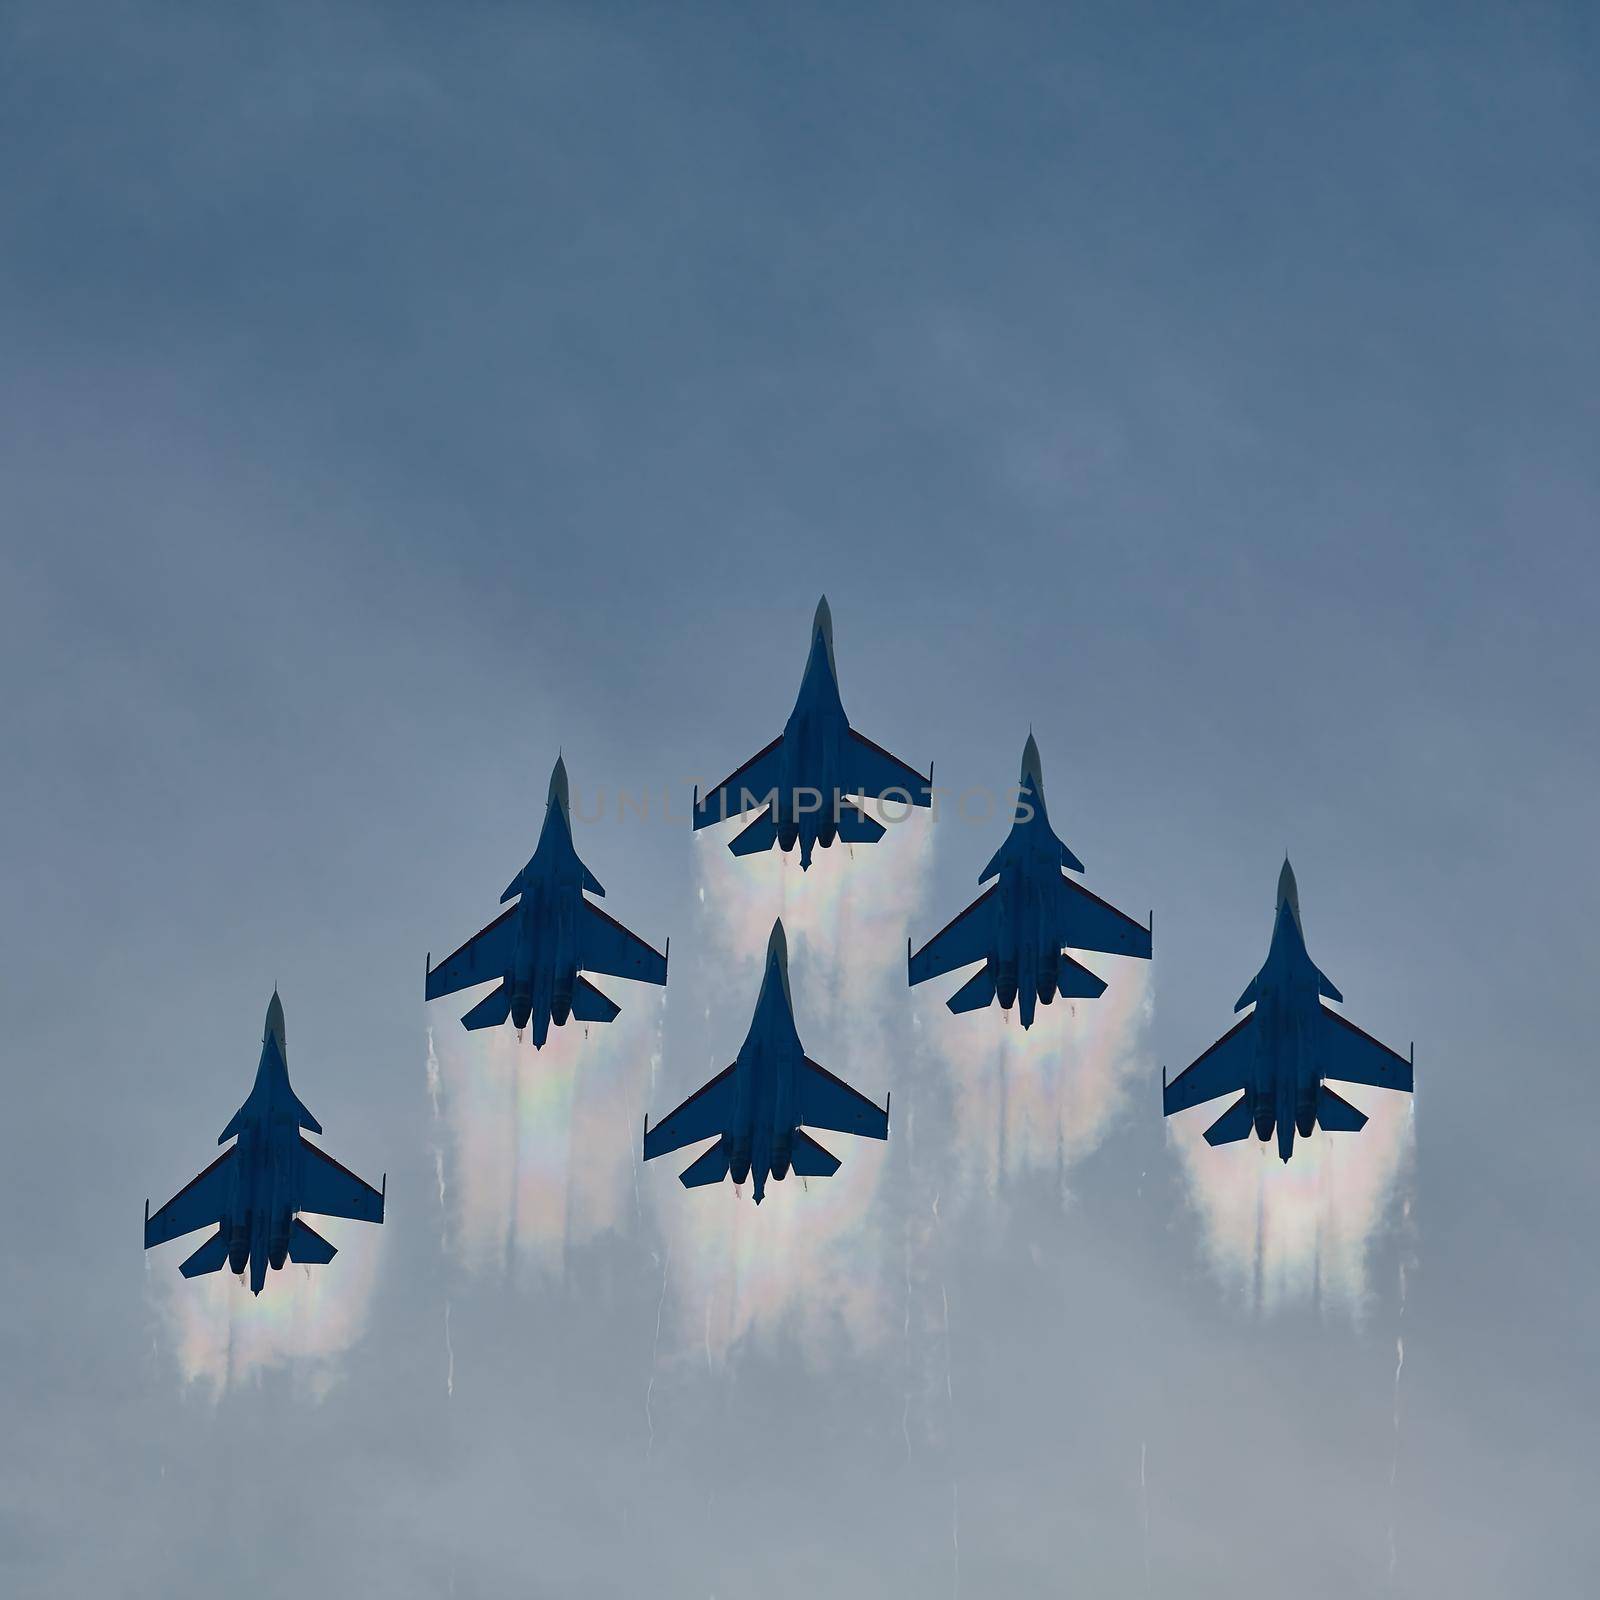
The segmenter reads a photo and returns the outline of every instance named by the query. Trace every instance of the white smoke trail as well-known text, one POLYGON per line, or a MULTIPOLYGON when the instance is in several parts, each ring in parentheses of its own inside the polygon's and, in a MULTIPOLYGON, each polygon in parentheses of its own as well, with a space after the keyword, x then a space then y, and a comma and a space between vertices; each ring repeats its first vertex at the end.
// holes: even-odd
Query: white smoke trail
POLYGON ((1398 1175, 1412 1146, 1410 1096, 1341 1084, 1341 1095, 1368 1113, 1369 1121, 1358 1134, 1317 1131, 1297 1143, 1289 1163, 1278 1161, 1275 1143, 1264 1146, 1252 1138, 1214 1148, 1204 1144, 1203 1131, 1218 1114, 1218 1106, 1205 1106, 1167 1119, 1168 1140, 1177 1149, 1191 1199, 1199 1215, 1208 1259, 1223 1284, 1248 1297, 1263 1314, 1320 1296, 1322 1303, 1359 1317, 1369 1300, 1368 1253, 1398 1175))
POLYGON ((902 1417, 902 1429, 908 1465, 912 1462, 913 1454, 909 1423, 912 1396, 911 1381, 912 1354, 911 1343, 911 1314, 912 1292, 911 1257, 911 1218, 908 1211, 904 1232, 904 1272, 905 1294, 903 1325, 903 1339, 905 1387, 902 1417))
POLYGON ((508 1026, 476 1032, 447 1027, 438 1041, 437 1068, 455 1153, 454 1251, 469 1273, 501 1268, 512 1276, 525 1266, 544 1276, 562 1276, 568 1252, 623 1226, 638 1156, 636 1111, 643 1103, 651 1059, 660 1049, 661 1009, 647 988, 618 981, 611 988, 622 1009, 614 1023, 588 1026, 573 1021, 554 1029, 538 1052, 508 1026))
POLYGON ((1150 1524, 1147 1473, 1147 1442, 1141 1439, 1139 1471, 1141 1514, 1141 1533, 1145 1588, 1145 1593, 1149 1593, 1151 1586, 1150 1524))
POLYGON ((343 1377, 343 1359, 362 1335, 385 1244, 386 1228, 318 1217, 317 1229, 339 1252, 331 1263, 313 1269, 271 1271, 259 1298, 227 1270, 187 1281, 180 1277, 176 1259, 155 1264, 163 1317, 171 1332, 183 1382, 206 1388, 214 1402, 234 1384, 257 1379, 269 1369, 287 1369, 313 1400, 320 1401, 343 1377))
POLYGON ((1408 1286, 1408 1268, 1414 1264, 1412 1218, 1413 1195, 1408 1192, 1402 1206, 1398 1268, 1398 1304, 1396 1346, 1396 1360, 1393 1381, 1392 1420, 1392 1454, 1389 1484, 1388 1576, 1391 1593, 1395 1591, 1398 1568, 1398 1522, 1397 1491, 1402 1442, 1401 1382, 1405 1361, 1405 1320, 1408 1286))
POLYGON ((1152 984, 1148 962, 1089 956, 1109 985, 1101 999, 1056 1002, 1038 1008, 1033 1026, 1024 1031, 1014 1015, 992 1006, 983 1012, 950 1014, 943 1002, 959 978, 926 984, 917 991, 918 1020, 944 1062, 954 1096, 955 1148, 970 1198, 995 1195, 1007 1182, 1029 1172, 1055 1170, 1064 1181, 1067 1168, 1097 1147, 1126 1102, 1132 1083, 1150 1070, 1142 1046, 1151 1008, 1152 984))
POLYGON ((447 1360, 446 1380, 447 1398, 453 1398, 455 1359, 451 1331, 451 1302, 446 1298, 444 1310, 444 1329, 447 1360))
POLYGON ((953 1596, 959 1600, 961 1589, 961 1575, 959 1533, 959 1482, 952 1478, 951 1488, 952 1504, 952 1518, 953 1596))
MULTIPOLYGON (((727 852, 727 829, 708 830, 697 842, 707 949, 730 975, 717 1005, 717 1028, 726 1030, 727 1044, 707 1069, 673 1071, 656 1114, 694 1090, 735 1055, 755 1001, 772 921, 782 915, 788 940, 796 1020, 807 1054, 879 1101, 906 1061, 901 1024, 907 1010, 903 962, 905 927, 925 881, 931 841, 926 817, 919 813, 894 827, 878 845, 849 854, 842 846, 818 852, 808 873, 779 851, 739 860, 727 852)), ((650 1200, 680 1260, 678 1305, 692 1318, 713 1298, 718 1309, 708 1337, 722 1355, 744 1335, 777 1331, 799 1334, 808 1359, 823 1360, 840 1342, 861 1347, 888 1336, 892 1315, 883 1301, 884 1271, 893 1250, 878 1202, 885 1146, 840 1135, 836 1149, 843 1166, 826 1181, 773 1183, 759 1211, 729 1184, 685 1192, 675 1178, 688 1159, 654 1162, 644 1176, 650 1200)))
POLYGON ((662 1262, 662 1281, 656 1316, 652 1350, 651 1371, 645 1398, 645 1410, 648 1430, 647 1461, 652 1456, 655 1435, 652 1406, 653 1394, 659 1362, 659 1351, 662 1319, 667 1293, 671 1254, 669 1245, 662 1262))

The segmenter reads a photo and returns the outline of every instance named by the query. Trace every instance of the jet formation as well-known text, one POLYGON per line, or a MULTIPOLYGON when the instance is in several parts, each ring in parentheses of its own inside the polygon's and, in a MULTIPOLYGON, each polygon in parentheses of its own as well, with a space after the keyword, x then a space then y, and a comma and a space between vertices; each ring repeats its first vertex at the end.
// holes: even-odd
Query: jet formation
MULTIPOLYGON (((1165 1115, 1228 1095, 1239 1096, 1204 1135, 1211 1145, 1274 1136, 1283 1161, 1312 1130, 1358 1131, 1367 1118, 1327 1086, 1329 1080, 1411 1091, 1413 1065, 1322 1003, 1343 998, 1306 952, 1295 874, 1284 860, 1269 955, 1234 1008, 1246 1016, 1163 1089, 1165 1115)), ((1037 741, 1030 732, 1024 747, 1012 826, 978 878, 985 892, 919 950, 907 947, 909 985, 975 967, 946 1003, 953 1013, 1017 1006, 1024 1029, 1056 998, 1094 1000, 1107 984, 1066 952, 1075 949, 1150 960, 1152 932, 1069 877, 1085 869, 1049 821, 1037 741)), ((565 762, 557 757, 535 851, 499 897, 506 909, 436 967, 427 957, 424 995, 430 1001, 482 984, 494 986, 459 1019, 468 1031, 510 1025, 540 1049, 554 1026, 610 1022, 620 1008, 588 979, 599 974, 664 986, 668 958, 598 907, 606 892, 575 850, 565 762)), ((303 1212, 382 1223, 386 1198, 303 1135, 323 1131, 289 1085, 282 1004, 273 991, 254 1087, 217 1141, 231 1148, 145 1221, 146 1249, 207 1226, 216 1231, 180 1265, 185 1278, 229 1268, 260 1294, 269 1269, 331 1261, 336 1249, 302 1220, 303 1212)), ((644 1118, 643 1160, 711 1141, 680 1175, 686 1188, 751 1179, 757 1205, 771 1182, 833 1175, 841 1163, 808 1129, 887 1139, 889 1111, 805 1056, 795 1020, 786 936, 780 919, 773 924, 752 1022, 733 1063, 653 1126, 644 1118)), ((816 847, 878 843, 886 832, 864 801, 931 806, 932 780, 851 727, 839 691, 831 614, 825 597, 816 608, 800 690, 782 734, 693 804, 694 830, 756 811, 728 845, 735 856, 799 848, 799 865, 808 870, 816 847)))
POLYGON ((179 1266, 186 1279, 217 1272, 226 1264, 237 1276, 249 1271, 251 1292, 260 1295, 268 1269, 280 1270, 287 1260, 306 1265, 330 1263, 337 1248, 303 1222, 301 1212, 383 1223, 386 1186, 376 1190, 302 1135, 302 1129, 321 1135, 324 1129, 294 1093, 288 1078, 283 1006, 275 989, 267 1011, 260 1060, 251 1093, 220 1134, 218 1144, 237 1141, 152 1216, 146 1201, 144 1243, 147 1249, 207 1226, 217 1230, 179 1266))
POLYGON ((1236 1002, 1235 1013, 1251 1007, 1245 1017, 1169 1083, 1162 1079, 1165 1116, 1233 1093, 1240 1096, 1204 1133, 1212 1147, 1246 1138, 1253 1131, 1266 1144, 1276 1129, 1278 1154, 1288 1163, 1297 1135, 1306 1139, 1316 1126, 1330 1132, 1358 1132, 1368 1118, 1327 1086, 1328 1080, 1413 1092, 1413 1064, 1322 1003, 1323 998, 1342 1003, 1343 995, 1311 960, 1305 943, 1295 874, 1286 857, 1279 878, 1273 933, 1266 961, 1236 1002))

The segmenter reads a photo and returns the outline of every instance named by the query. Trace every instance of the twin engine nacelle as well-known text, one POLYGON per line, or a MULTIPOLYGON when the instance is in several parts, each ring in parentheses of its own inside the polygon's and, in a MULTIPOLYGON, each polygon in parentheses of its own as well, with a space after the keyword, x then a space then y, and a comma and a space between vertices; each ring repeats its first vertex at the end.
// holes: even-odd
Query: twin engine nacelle
POLYGON ((228 1261, 230 1271, 236 1275, 242 1274, 248 1262, 250 1252, 249 1219, 248 1213, 243 1220, 236 1222, 231 1230, 229 1242, 228 1261))
POLYGON ((781 1181, 787 1176, 791 1163, 791 1140, 785 1139, 775 1144, 769 1167, 771 1178, 775 1181, 781 1181))
POLYGON ((748 1142, 741 1142, 733 1145, 729 1163, 729 1174, 735 1184, 742 1184, 749 1175, 751 1163, 751 1150, 748 1142))
POLYGON ((1016 1001, 1018 986, 1017 964, 1014 959, 997 963, 995 976, 996 996, 1002 1010, 1009 1010, 1016 1001))
POLYGON ((269 1264, 273 1270, 279 1270, 284 1266, 288 1255, 289 1238, 288 1231, 273 1234, 269 1248, 269 1264))
POLYGON ((531 1014, 532 1008, 531 993, 526 989, 513 990, 511 1002, 511 1022, 519 1034, 527 1027, 531 1014))
POLYGON ((1316 1125, 1316 1096, 1313 1094, 1301 1096, 1297 1104, 1296 1115, 1296 1131, 1303 1140, 1311 1135, 1316 1125))
POLYGON ((556 988, 552 996, 551 1011, 552 1022, 558 1027, 565 1024, 570 1014, 572 993, 570 983, 565 986, 556 988))

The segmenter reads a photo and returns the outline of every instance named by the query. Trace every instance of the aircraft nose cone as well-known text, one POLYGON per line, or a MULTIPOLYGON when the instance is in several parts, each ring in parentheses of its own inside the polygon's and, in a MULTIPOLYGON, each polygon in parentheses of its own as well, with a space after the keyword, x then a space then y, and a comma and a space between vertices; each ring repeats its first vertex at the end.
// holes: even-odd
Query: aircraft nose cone
POLYGON ((569 784, 563 756, 558 755, 550 780, 547 799, 558 803, 564 812, 569 808, 569 784))
POLYGON ((1037 791, 1042 790, 1042 769, 1039 751, 1033 734, 1030 730, 1022 756, 1020 774, 1022 782, 1029 784, 1037 791))
POLYGON ((769 939, 768 952, 768 960, 776 959, 783 967, 787 965, 787 947, 786 936, 782 921, 780 917, 774 922, 769 939))
POLYGON ((275 989, 267 1008, 263 1043, 268 1035, 276 1040, 280 1055, 286 1056, 286 1041, 284 1021, 284 1013, 280 997, 275 989))
POLYGON ((1296 878, 1287 856, 1280 871, 1277 893, 1278 906, 1288 905, 1298 926, 1300 922, 1300 911, 1296 878))
POLYGON ((814 617, 812 632, 813 645, 820 634, 830 670, 837 677, 835 660, 831 612, 825 594, 819 601, 814 617))

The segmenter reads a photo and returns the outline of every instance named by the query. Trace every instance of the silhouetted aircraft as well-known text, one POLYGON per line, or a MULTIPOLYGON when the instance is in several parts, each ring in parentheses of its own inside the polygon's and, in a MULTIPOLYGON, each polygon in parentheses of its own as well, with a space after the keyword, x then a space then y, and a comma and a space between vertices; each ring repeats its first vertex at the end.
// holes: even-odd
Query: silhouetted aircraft
POLYGON ((1024 747, 1016 810, 1009 835, 979 877, 980 885, 992 878, 999 880, 913 956, 908 940, 908 979, 912 986, 979 961, 985 964, 946 1002, 953 1013, 983 1009, 997 998, 1003 1010, 1018 1002, 1023 1028, 1033 1024, 1036 1003, 1050 1004, 1054 998, 1097 998, 1107 986, 1102 979, 1062 952, 1064 947, 1150 958, 1152 932, 1064 875, 1085 868, 1052 830, 1046 810, 1038 748, 1031 732, 1024 747))
POLYGON ((1296 1132, 1307 1138, 1315 1125, 1327 1131, 1360 1131, 1368 1117, 1327 1087, 1326 1079, 1412 1092, 1414 1065, 1321 1003, 1321 997, 1342 1002, 1341 994, 1311 960, 1305 947, 1295 875, 1286 857, 1280 874, 1274 930, 1265 964, 1240 997, 1234 1009, 1255 1008, 1169 1084, 1164 1080, 1164 1112, 1168 1115, 1241 1090, 1240 1098, 1205 1132, 1212 1146, 1246 1138, 1252 1129, 1264 1143, 1277 1130, 1279 1155, 1289 1161, 1296 1132))
POLYGON ((534 1048, 544 1045, 551 1023, 561 1027, 570 1016, 578 1021, 602 1023, 613 1020, 621 1008, 580 974, 597 973, 665 985, 668 959, 584 897, 584 891, 604 897, 605 891, 577 855, 571 834, 568 782, 563 760, 558 757, 548 787, 545 817, 535 853, 502 894, 501 901, 518 901, 441 963, 426 970, 425 999, 430 1000, 494 979, 499 985, 460 1018, 467 1030, 497 1026, 510 1020, 520 1035, 531 1019, 534 1048))
POLYGON ((835 665, 831 616, 825 596, 815 612, 808 659, 796 703, 781 735, 703 797, 695 791, 693 825, 697 830, 761 806, 761 812, 729 843, 729 850, 740 856, 764 852, 776 844, 786 852, 800 845, 800 866, 809 868, 814 846, 828 847, 837 839, 850 844, 871 844, 881 839, 886 829, 850 798, 860 796, 918 806, 931 806, 931 780, 851 728, 842 704, 835 665))
POLYGON ((809 1127, 886 1140, 888 1129, 888 1103, 882 1108, 805 1056, 796 1030, 788 975, 786 939, 780 919, 770 935, 764 976, 750 1029, 734 1062, 652 1128, 646 1118, 643 1147, 645 1161, 712 1137, 717 1141, 680 1175, 686 1188, 715 1183, 730 1175, 736 1185, 753 1174, 755 1203, 762 1201, 768 1176, 779 1182, 791 1168, 800 1177, 829 1177, 841 1162, 803 1131, 809 1127))
POLYGON ((267 1012, 260 1063, 251 1093, 221 1134, 219 1144, 235 1138, 234 1144, 152 1216, 146 1203, 144 1244, 147 1249, 206 1226, 217 1231, 179 1267, 186 1279, 218 1271, 226 1262, 232 1272, 241 1275, 249 1264, 251 1292, 260 1294, 269 1265, 277 1271, 288 1259, 300 1264, 326 1264, 337 1249, 300 1219, 303 1212, 383 1223, 385 1192, 376 1190, 301 1135, 301 1128, 321 1135, 323 1129, 291 1089, 287 1073, 283 1007, 275 990, 267 1012))

